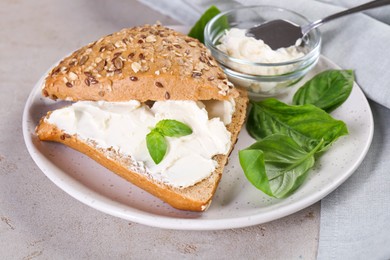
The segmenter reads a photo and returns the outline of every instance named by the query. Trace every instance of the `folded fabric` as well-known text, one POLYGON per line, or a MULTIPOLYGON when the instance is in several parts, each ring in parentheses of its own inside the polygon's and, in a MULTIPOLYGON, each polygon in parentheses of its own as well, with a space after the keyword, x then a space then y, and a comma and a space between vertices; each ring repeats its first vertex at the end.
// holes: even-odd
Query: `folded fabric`
POLYGON ((366 157, 361 165, 351 177, 337 189, 321 201, 321 208, 320 233, 318 253, 318 260, 339 259, 347 260, 350 259, 390 259, 390 182, 390 131, 389 127, 390 117, 390 110, 374 102, 370 102, 374 118, 374 125, 375 131, 371 147, 366 157))
MULTIPOLYGON (((390 156, 390 97, 390 75, 388 71, 390 67, 390 5, 359 14, 355 14, 327 23, 320 28, 323 39, 322 54, 330 59, 344 69, 354 69, 357 82, 371 101, 375 124, 375 134, 369 153, 357 171, 340 187, 321 201, 321 220, 318 259, 390 259, 390 156)), ((363 0, 293 0, 260 0, 214 1, 206 0, 180 1, 164 0, 160 1, 150 0, 140 0, 140 1, 190 27, 210 5, 214 4, 222 10, 226 10, 241 5, 271 5, 278 6, 292 10, 302 14, 313 21, 343 10, 367 2, 363 0)))

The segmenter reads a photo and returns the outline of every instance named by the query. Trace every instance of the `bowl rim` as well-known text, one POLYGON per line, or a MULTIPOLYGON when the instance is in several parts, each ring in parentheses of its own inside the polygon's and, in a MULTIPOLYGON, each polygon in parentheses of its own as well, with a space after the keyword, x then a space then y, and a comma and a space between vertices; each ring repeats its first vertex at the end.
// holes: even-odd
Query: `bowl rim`
POLYGON ((242 59, 232 57, 217 48, 212 42, 210 35, 211 25, 222 16, 236 12, 240 10, 250 9, 257 8, 267 8, 281 11, 288 12, 299 17, 304 20, 308 23, 310 23, 310 20, 304 16, 292 10, 276 6, 268 5, 251 5, 249 6, 245 6, 232 9, 222 12, 212 18, 206 25, 204 32, 204 43, 212 52, 216 52, 218 55, 222 55, 222 57, 236 63, 247 65, 258 66, 272 67, 279 66, 283 66, 295 64, 306 60, 312 56, 318 51, 318 55, 319 54, 322 41, 322 37, 320 32, 317 28, 313 30, 317 37, 315 37, 317 40, 315 45, 309 52, 302 56, 288 61, 276 63, 270 63, 254 62, 242 59))
POLYGON ((318 55, 315 59, 311 60, 311 62, 305 66, 296 70, 291 71, 283 74, 263 75, 257 75, 245 73, 238 71, 228 67, 223 64, 219 64, 219 65, 227 75, 236 78, 248 80, 253 81, 270 82, 291 80, 297 77, 297 75, 304 74, 303 72, 308 70, 312 68, 317 62, 319 59, 320 55, 318 55))

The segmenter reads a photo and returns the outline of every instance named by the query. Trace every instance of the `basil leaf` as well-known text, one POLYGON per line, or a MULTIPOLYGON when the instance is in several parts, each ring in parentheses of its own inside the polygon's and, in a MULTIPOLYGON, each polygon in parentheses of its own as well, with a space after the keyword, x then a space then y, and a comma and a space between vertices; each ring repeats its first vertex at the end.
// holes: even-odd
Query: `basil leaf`
POLYGON ((165 155, 167 150, 167 143, 164 137, 158 130, 154 129, 146 136, 146 140, 147 148, 154 162, 157 164, 161 162, 165 155))
POLYGON ((253 149, 247 148, 247 149, 239 151, 239 161, 242 168, 247 178, 254 186, 270 196, 273 196, 267 177, 265 168, 264 155, 263 151, 257 149, 253 149))
POLYGON ((322 145, 322 140, 313 150, 307 152, 303 149, 291 138, 285 135, 276 134, 265 138, 257 142, 244 150, 239 151, 239 158, 241 166, 248 180, 257 188, 269 195, 278 198, 286 197, 296 190, 304 181, 310 168, 312 168, 315 162, 314 155, 322 145))
POLYGON ((215 16, 220 13, 220 10, 215 6, 213 5, 207 9, 200 18, 191 29, 188 35, 189 36, 197 39, 201 42, 204 43, 204 30, 206 26, 207 23, 215 16))
POLYGON ((156 125, 146 137, 146 142, 149 153, 156 164, 159 164, 163 159, 165 155, 167 150, 168 144, 165 138, 166 136, 171 137, 179 137, 191 134, 193 130, 189 126, 176 120, 169 119, 165 119, 158 122, 156 125))
POLYGON ((159 121, 156 125, 156 127, 163 136, 174 137, 179 137, 188 135, 192 134, 192 130, 190 127, 183 123, 176 120, 167 119, 159 121))
POLYGON ((293 98, 293 104, 298 105, 308 104, 312 104, 328 112, 328 113, 334 110, 340 106, 349 96, 352 90, 353 85, 354 81, 354 75, 352 70, 328 70, 318 74, 304 84, 295 94, 293 98))
POLYGON ((291 106, 272 98, 259 102, 252 102, 252 107, 249 113, 246 126, 249 134, 254 138, 259 140, 273 134, 284 134, 289 136, 303 148, 307 151, 311 150, 319 144, 323 139, 322 147, 319 147, 322 151, 329 147, 338 137, 348 134, 347 128, 344 122, 334 119, 327 113, 321 109, 315 106, 310 104, 298 106, 291 106))

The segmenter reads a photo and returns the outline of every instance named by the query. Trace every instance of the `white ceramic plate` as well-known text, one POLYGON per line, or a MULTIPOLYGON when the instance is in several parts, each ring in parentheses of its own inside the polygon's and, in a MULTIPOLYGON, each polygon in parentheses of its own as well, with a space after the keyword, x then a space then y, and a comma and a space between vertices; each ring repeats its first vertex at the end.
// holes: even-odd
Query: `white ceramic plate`
MULTIPOLYGON (((242 171, 237 158, 238 150, 245 148, 254 142, 244 128, 240 134, 239 140, 232 154, 210 208, 206 212, 198 213, 177 210, 114 174, 82 154, 60 144, 39 141, 33 131, 41 116, 45 115, 47 111, 64 106, 67 102, 55 102, 41 97, 42 78, 32 90, 25 106, 23 117, 23 134, 29 152, 36 163, 45 175, 59 187, 78 200, 94 208, 109 214, 131 221, 147 225, 164 228, 194 230, 214 230, 243 227, 259 224, 280 218, 298 211, 320 200, 344 182, 356 169, 362 161, 368 151, 373 135, 373 120, 370 107, 361 89, 355 84, 348 100, 332 114, 335 118, 343 120, 347 124, 350 134, 341 138, 316 162, 315 166, 302 186, 291 196, 285 199, 274 199, 267 196, 252 186, 247 180, 242 171)), ((321 57, 318 64, 302 82, 323 70, 338 67, 326 58, 321 57)), ((289 103, 297 86, 280 99, 289 103)))

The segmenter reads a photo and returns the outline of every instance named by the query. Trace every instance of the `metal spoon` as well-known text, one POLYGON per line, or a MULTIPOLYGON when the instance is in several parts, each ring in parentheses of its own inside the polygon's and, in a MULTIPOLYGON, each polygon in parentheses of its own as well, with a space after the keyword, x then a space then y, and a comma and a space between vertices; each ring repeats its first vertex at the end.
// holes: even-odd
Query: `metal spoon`
POLYGON ((327 22, 340 17, 358 12, 365 10, 382 6, 390 4, 390 0, 375 0, 358 6, 326 17, 322 19, 315 21, 303 26, 299 26, 288 21, 280 19, 266 22, 252 28, 248 29, 246 36, 247 35, 262 40, 273 49, 275 50, 282 47, 288 47, 296 44, 298 39, 301 39, 312 30, 327 22))

